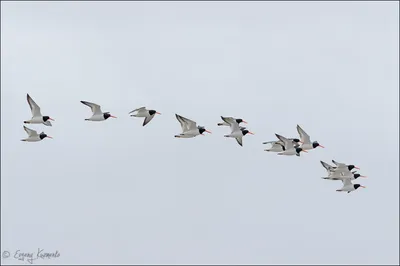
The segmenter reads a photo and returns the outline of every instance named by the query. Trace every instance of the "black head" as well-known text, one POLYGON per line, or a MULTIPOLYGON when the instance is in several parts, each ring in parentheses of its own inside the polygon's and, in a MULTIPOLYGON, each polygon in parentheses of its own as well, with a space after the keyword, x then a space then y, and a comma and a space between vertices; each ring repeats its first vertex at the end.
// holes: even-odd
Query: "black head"
POLYGON ((103 115, 104 119, 107 119, 112 116, 108 113, 104 113, 103 115))
POLYGON ((48 116, 43 116, 43 121, 45 122, 51 118, 48 116))
POLYGON ((358 189, 361 185, 359 184, 354 184, 354 189, 358 189))
POLYGON ((355 174, 353 175, 356 180, 358 178, 362 175, 359 174, 355 174))
POLYGON ((299 154, 302 150, 303 152, 303 149, 299 147, 297 148, 296 149, 296 153, 298 153, 299 154))
POLYGON ((199 133, 202 134, 207 130, 203 127, 200 127, 199 129, 199 133))
POLYGON ((243 119, 236 119, 236 122, 239 124, 243 122, 243 119))
POLYGON ((300 141, 299 139, 295 138, 292 140, 297 143, 301 142, 300 141))
POLYGON ((315 140, 312 144, 313 148, 315 148, 319 146, 320 146, 318 142, 316 141, 315 140))
POLYGON ((152 115, 153 115, 157 112, 154 110, 149 110, 149 114, 152 115))
POLYGON ((243 136, 244 136, 250 132, 246 129, 244 130, 242 130, 242 132, 243 136))
POLYGON ((41 132, 39 136, 40 138, 42 140, 48 136, 46 134, 42 132, 42 134, 41 132))
POLYGON ((350 171, 356 167, 353 165, 348 165, 348 167, 347 167, 349 171, 350 171))

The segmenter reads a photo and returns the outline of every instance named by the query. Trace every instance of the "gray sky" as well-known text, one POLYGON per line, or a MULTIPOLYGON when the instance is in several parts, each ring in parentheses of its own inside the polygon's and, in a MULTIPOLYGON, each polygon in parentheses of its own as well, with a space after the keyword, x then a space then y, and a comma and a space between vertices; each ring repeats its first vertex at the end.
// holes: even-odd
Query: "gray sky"
MULTIPOLYGON (((282 2, 118 2, 41 2, 1 2, 1 251, 36 252, 38 248, 62 253, 59 258, 35 263, 105 263, 148 264, 154 263, 297 264, 399 264, 399 258, 399 10, 399 2, 322 2, 318 3, 282 2), (297 124, 324 146, 299 157, 282 157, 264 151, 263 141, 275 140, 274 132, 295 138, 297 124), (343 183, 320 179, 327 173, 318 160, 332 160, 356 164, 369 179, 356 180, 367 187, 349 194, 335 192, 343 183), (26 92, 40 105, 43 113, 54 118, 53 127, 30 125, 34 129, 44 131, 55 138, 36 143, 20 142, 26 135, 21 122, 31 117, 26 92), (244 147, 238 146, 234 139, 223 138, 230 128, 217 128, 221 115, 240 117, 249 122, 248 128, 257 135, 244 137, 244 147), (194 120, 214 133, 192 139, 175 139, 181 129, 175 113, 194 120), (79 100, 95 102, 119 118, 99 123, 83 121, 92 113, 79 100), (129 117, 128 112, 142 105, 162 112, 143 128, 141 119, 129 117)), ((2 263, 27 264, 8 257, 2 263)))

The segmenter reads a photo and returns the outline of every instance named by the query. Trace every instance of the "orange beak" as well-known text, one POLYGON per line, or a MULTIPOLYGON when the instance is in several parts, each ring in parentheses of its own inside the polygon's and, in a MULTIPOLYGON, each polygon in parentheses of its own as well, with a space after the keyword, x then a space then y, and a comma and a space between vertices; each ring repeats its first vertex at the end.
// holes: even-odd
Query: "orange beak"
POLYGON ((366 188, 365 186, 361 186, 359 187, 366 188))
POLYGON ((243 120, 242 121, 243 123, 247 124, 249 123, 243 120))
POLYGON ((161 115, 161 113, 157 112, 155 113, 161 115))
POLYGON ((364 176, 360 175, 360 177, 367 178, 367 176, 364 176))
POLYGON ((308 153, 308 151, 304 150, 301 151, 308 153))
POLYGON ((47 138, 49 138, 53 139, 53 137, 47 135, 47 138))
POLYGON ((48 119, 54 121, 56 121, 54 119, 50 118, 48 119))
POLYGON ((211 134, 212 134, 212 132, 207 130, 204 131, 211 134))
POLYGON ((249 131, 248 133, 254 135, 255 135, 255 134, 249 131))
POLYGON ((112 115, 110 115, 110 117, 114 118, 118 118, 112 115))
POLYGON ((326 148, 324 146, 320 145, 319 146, 319 147, 324 148, 326 148))
POLYGON ((355 166, 354 168, 359 170, 361 169, 355 166))

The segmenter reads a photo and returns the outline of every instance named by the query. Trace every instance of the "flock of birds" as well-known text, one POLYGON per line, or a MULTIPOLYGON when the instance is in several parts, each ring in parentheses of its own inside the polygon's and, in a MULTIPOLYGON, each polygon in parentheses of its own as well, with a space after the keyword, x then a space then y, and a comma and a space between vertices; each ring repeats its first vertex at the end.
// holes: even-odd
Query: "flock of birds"
MULTIPOLYGON (((292 155, 300 156, 301 152, 307 152, 318 147, 325 148, 316 141, 312 141, 309 135, 297 124, 297 129, 300 139, 296 138, 287 138, 276 133, 277 140, 265 142, 262 144, 269 144, 272 146, 264 151, 275 152, 279 155, 294 156, 292 155)), ((326 180, 341 180, 343 184, 343 188, 335 190, 349 193, 361 187, 366 188, 359 184, 353 184, 351 181, 363 176, 352 170, 360 168, 353 165, 349 165, 332 160, 335 166, 330 165, 326 162, 320 161, 323 167, 327 170, 328 176, 322 178, 326 180)), ((242 118, 225 117, 221 116, 223 122, 216 124, 219 126, 230 126, 231 133, 223 136, 230 138, 234 138, 240 146, 243 146, 243 137, 249 134, 254 134, 245 127, 239 125, 242 123, 248 124, 242 118)), ((199 126, 196 122, 175 113, 175 115, 181 126, 182 132, 174 137, 178 138, 192 138, 201 135, 205 132, 212 133, 203 126, 199 126)), ((51 117, 42 115, 40 108, 27 93, 27 100, 32 113, 32 119, 23 122, 26 124, 43 124, 47 126, 52 126, 51 121, 55 121, 51 117)), ((111 117, 118 118, 107 112, 102 112, 100 105, 82 100, 81 103, 91 108, 92 114, 90 118, 84 119, 87 121, 104 121, 111 117)), ((143 126, 147 125, 154 117, 157 114, 162 114, 154 110, 149 110, 145 107, 141 107, 130 112, 131 116, 144 118, 143 126)), ((41 141, 46 138, 53 138, 42 132, 39 135, 36 131, 24 126, 26 132, 29 136, 21 141, 34 142, 41 141)))

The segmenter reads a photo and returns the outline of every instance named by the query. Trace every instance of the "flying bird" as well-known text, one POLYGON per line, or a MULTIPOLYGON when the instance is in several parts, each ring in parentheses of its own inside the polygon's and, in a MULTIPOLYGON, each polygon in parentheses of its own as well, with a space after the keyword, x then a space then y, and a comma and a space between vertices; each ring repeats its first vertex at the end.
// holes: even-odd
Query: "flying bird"
POLYGON ((353 184, 349 178, 345 179, 342 179, 343 185, 344 186, 340 189, 338 189, 335 191, 341 192, 345 192, 349 193, 359 188, 360 187, 364 188, 366 187, 359 184, 353 184))
POLYGON ((231 137, 236 139, 237 143, 241 146, 243 146, 243 136, 247 135, 245 134, 250 134, 255 135, 244 127, 240 127, 238 121, 237 123, 236 119, 223 117, 221 115, 222 120, 230 126, 231 132, 230 134, 226 135, 223 136, 226 137, 231 137))
POLYGON ((221 117, 224 122, 216 124, 219 126, 229 126, 231 125, 224 120, 225 119, 231 121, 236 121, 238 124, 243 123, 247 124, 247 122, 240 118, 226 117, 221 116, 221 117))
POLYGON ((37 142, 42 140, 47 137, 48 138, 53 138, 42 132, 39 134, 38 135, 37 131, 30 129, 25 126, 23 126, 25 131, 27 132, 28 136, 28 138, 20 140, 22 141, 33 142, 37 142))
POLYGON ((310 137, 299 125, 297 125, 297 129, 299 136, 300 134, 300 139, 302 143, 301 148, 302 146, 303 150, 309 150, 314 149, 319 146, 319 147, 324 148, 324 146, 320 145, 317 141, 311 142, 310 137))
POLYGON ((353 165, 349 165, 341 164, 340 167, 329 165, 328 163, 321 161, 320 161, 323 167, 327 170, 328 174, 328 177, 339 177, 343 175, 351 175, 353 172, 350 171, 354 169, 354 168, 358 169, 360 168, 357 168, 353 165))
POLYGON ((136 117, 145 117, 143 124, 144 127, 147 124, 154 118, 155 114, 157 114, 161 115, 162 114, 154 110, 147 110, 146 107, 142 107, 137 109, 136 109, 128 113, 130 114, 136 112, 137 112, 136 114, 132 114, 131 116, 136 117))
MULTIPOLYGON (((263 142, 263 144, 271 144, 271 146, 269 149, 265 149, 265 151, 274 152, 278 152, 285 151, 285 144, 281 139, 280 141, 279 137, 277 141, 271 141, 263 142)), ((301 142, 299 139, 295 138, 286 138, 291 141, 292 141, 292 143, 295 148, 299 147, 301 142)))
POLYGON ((196 122, 193 121, 177 114, 175 114, 177 119, 180 123, 181 124, 182 132, 180 135, 175 135, 176 138, 191 138, 195 137, 199 135, 203 135, 204 132, 210 133, 212 133, 204 128, 206 127, 201 126, 197 126, 196 122))
POLYGON ((284 143, 284 151, 277 154, 280 155, 287 155, 291 156, 293 155, 300 156, 300 152, 307 152, 300 147, 296 147, 293 145, 293 141, 282 136, 278 134, 275 134, 278 139, 284 143))
POLYGON ((322 177, 322 179, 331 180, 342 180, 346 179, 355 180, 360 177, 365 178, 367 177, 362 175, 361 175, 355 172, 351 172, 351 174, 346 174, 342 172, 341 171, 340 175, 324 177, 322 177))
POLYGON ((101 106, 94 103, 89 102, 85 101, 80 101, 81 103, 90 107, 93 113, 91 117, 87 119, 84 120, 89 121, 102 121, 106 120, 111 117, 116 118, 118 118, 112 115, 108 112, 104 112, 104 114, 101 110, 101 106))
POLYGON ((347 168, 350 172, 352 169, 356 169, 360 170, 360 168, 354 165, 347 165, 343 163, 340 163, 334 160, 331 161, 336 165, 337 169, 342 170, 342 169, 346 169, 347 168))
POLYGON ((27 100, 30 107, 32 114, 32 118, 29 120, 23 122, 26 124, 43 124, 47 126, 52 126, 51 122, 49 120, 55 121, 54 120, 48 116, 44 116, 41 114, 41 110, 40 108, 34 101, 30 96, 31 95, 27 94, 27 100))

